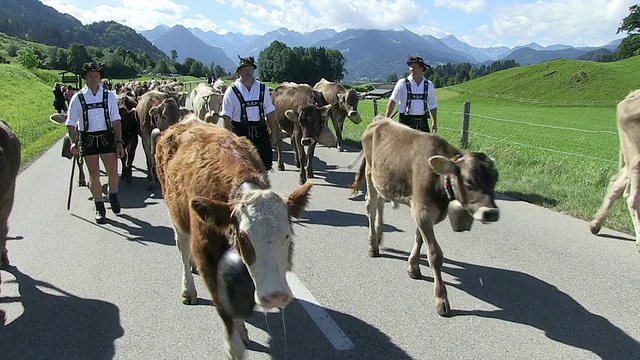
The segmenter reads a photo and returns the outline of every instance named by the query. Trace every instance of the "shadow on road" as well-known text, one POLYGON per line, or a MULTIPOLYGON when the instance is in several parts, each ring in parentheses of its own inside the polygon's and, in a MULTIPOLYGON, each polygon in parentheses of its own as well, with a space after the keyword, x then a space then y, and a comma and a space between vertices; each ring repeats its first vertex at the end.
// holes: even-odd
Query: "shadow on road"
MULTIPOLYGON (((446 283, 500 309, 492 311, 472 310, 455 310, 455 299, 450 299, 452 303, 452 316, 477 316, 502 320, 534 327, 543 331, 548 338, 561 343, 589 351, 606 360, 639 358, 640 350, 640 343, 603 317, 590 312, 570 296, 550 284, 525 273, 514 271, 466 263, 446 258, 442 271, 456 278, 458 284, 446 283)), ((381 253, 381 257, 407 261, 409 253, 399 250, 384 248, 395 255, 381 253)), ((426 255, 421 254, 420 266, 428 266, 426 255)), ((432 276, 423 276, 422 280, 433 282, 432 276)), ((424 273, 432 273, 428 270, 422 269, 424 273)))
MULTIPOLYGON (((375 327, 351 315, 326 308, 322 308, 335 322, 354 346, 349 349, 346 345, 344 350, 337 350, 310 317, 303 306, 319 307, 318 305, 296 298, 286 309, 283 313, 264 313, 256 312, 246 322, 270 334, 268 348, 252 341, 248 347, 249 352, 254 351, 259 352, 270 353, 273 359, 337 359, 390 360, 405 360, 412 359, 405 351, 395 345, 388 336, 375 327)), ((344 337, 336 337, 335 332, 331 332, 338 344, 344 345, 344 337)), ((252 329, 249 329, 249 338, 252 339, 252 329)))
POLYGON ((114 341, 125 333, 120 323, 119 309, 113 304, 98 300, 81 298, 68 293, 52 284, 36 280, 21 272, 13 265, 4 270, 15 276, 20 296, 14 298, 0 297, 0 303, 11 303, 20 302, 25 312, 12 322, 0 328, 0 346, 2 359, 112 359, 115 354, 114 341))
MULTIPOLYGON (((368 227, 368 220, 366 215, 362 214, 357 214, 336 210, 329 209, 323 211, 309 210, 305 210, 302 217, 296 222, 302 224, 314 224, 338 227, 346 227, 350 226, 363 227, 368 227)), ((402 232, 404 231, 391 225, 385 224, 383 230, 385 232, 402 232)))

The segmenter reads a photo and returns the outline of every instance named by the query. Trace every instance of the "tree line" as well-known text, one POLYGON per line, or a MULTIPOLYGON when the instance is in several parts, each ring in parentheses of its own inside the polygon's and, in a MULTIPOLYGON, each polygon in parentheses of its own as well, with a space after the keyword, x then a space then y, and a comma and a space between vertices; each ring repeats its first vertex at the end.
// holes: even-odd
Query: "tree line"
POLYGON ((258 62, 258 77, 263 81, 282 83, 286 81, 300 83, 304 83, 313 85, 323 78, 331 81, 340 82, 344 77, 344 66, 346 60, 340 51, 327 49, 323 47, 316 48, 312 47, 307 48, 301 47, 290 48, 285 44, 279 41, 273 41, 270 46, 260 52, 258 62))
POLYGON ((222 67, 211 62, 208 66, 188 56, 182 63, 175 61, 177 54, 173 50, 171 59, 162 58, 155 60, 146 52, 138 54, 121 46, 114 49, 110 48, 103 49, 93 46, 85 46, 79 43, 72 43, 68 49, 53 46, 37 47, 31 44, 21 48, 16 44, 9 45, 7 49, 8 55, 15 58, 24 66, 31 69, 40 68, 68 70, 80 75, 84 63, 93 61, 105 64, 104 76, 112 78, 134 78, 141 73, 176 74, 203 77, 209 73, 214 73, 218 78, 228 75, 222 67))

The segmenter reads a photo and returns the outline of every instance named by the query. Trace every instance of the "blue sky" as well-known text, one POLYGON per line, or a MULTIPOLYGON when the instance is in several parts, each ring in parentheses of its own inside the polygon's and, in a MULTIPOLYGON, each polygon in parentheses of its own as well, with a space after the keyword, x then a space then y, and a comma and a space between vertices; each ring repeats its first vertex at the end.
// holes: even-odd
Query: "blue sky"
POLYGON ((323 28, 331 28, 337 31, 348 29, 400 29, 405 28, 422 35, 428 34, 440 38, 450 34, 473 46, 479 47, 502 46, 512 47, 535 42, 543 46, 558 44, 577 46, 599 46, 627 35, 615 33, 622 20, 628 15, 630 5, 638 4, 638 0, 437 0, 430 1, 404 0, 139 0, 40 0, 45 4, 75 17, 85 24, 103 20, 113 20, 138 30, 149 30, 160 24, 170 26, 179 24, 189 28, 195 27, 223 34, 228 32, 260 35, 272 30, 283 27, 303 33, 323 28))

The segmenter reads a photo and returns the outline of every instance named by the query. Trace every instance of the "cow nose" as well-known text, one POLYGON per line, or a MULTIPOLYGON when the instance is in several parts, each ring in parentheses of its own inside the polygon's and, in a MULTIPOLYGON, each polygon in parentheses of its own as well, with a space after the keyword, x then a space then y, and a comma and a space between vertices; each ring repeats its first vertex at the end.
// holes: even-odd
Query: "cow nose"
POLYGON ((485 222, 494 222, 498 221, 499 217, 499 211, 496 207, 492 209, 488 209, 484 211, 482 221, 485 222))
POLYGON ((267 308, 283 308, 290 302, 292 298, 290 293, 285 292, 277 292, 261 296, 260 301, 260 306, 267 308))
POLYGON ((313 144, 314 142, 315 144, 315 139, 310 137, 306 137, 301 139, 301 144, 305 146, 308 146, 313 144))

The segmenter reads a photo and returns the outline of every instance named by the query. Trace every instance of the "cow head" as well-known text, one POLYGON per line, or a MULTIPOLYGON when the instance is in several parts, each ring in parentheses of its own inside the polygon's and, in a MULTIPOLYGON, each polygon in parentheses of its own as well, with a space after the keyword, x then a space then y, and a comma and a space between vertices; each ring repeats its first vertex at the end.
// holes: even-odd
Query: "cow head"
POLYGON ((160 104, 154 106, 149 110, 149 114, 153 119, 152 123, 158 128, 162 131, 167 129, 170 126, 179 122, 181 115, 180 110, 176 101, 172 98, 168 98, 163 100, 160 104))
POLYGON ((499 210, 494 201, 495 195, 494 190, 498 177, 495 162, 483 153, 475 153, 471 152, 459 158, 450 159, 439 155, 429 158, 429 164, 435 174, 440 175, 442 183, 450 200, 459 202, 460 206, 475 219, 484 223, 497 221, 499 217, 499 210))
POLYGON ((360 115, 357 109, 359 98, 355 90, 351 89, 346 92, 338 94, 339 103, 341 108, 347 113, 347 117, 355 124, 359 124, 362 120, 360 115))
POLYGON ((285 111, 285 116, 299 128, 301 132, 301 145, 307 146, 315 143, 323 128, 326 124, 328 113, 332 105, 327 105, 320 107, 312 103, 311 103, 298 107, 297 111, 289 110, 285 111))
POLYGON ((226 203, 201 197, 194 198, 191 202, 191 207, 202 222, 212 225, 230 225, 232 229, 233 245, 240 254, 253 280, 255 287, 255 302, 266 308, 284 308, 293 298, 286 280, 286 272, 290 271, 293 251, 291 217, 299 217, 307 205, 311 183, 307 183, 294 191, 285 199, 273 191, 251 188, 244 191, 241 199, 236 202, 226 203))

